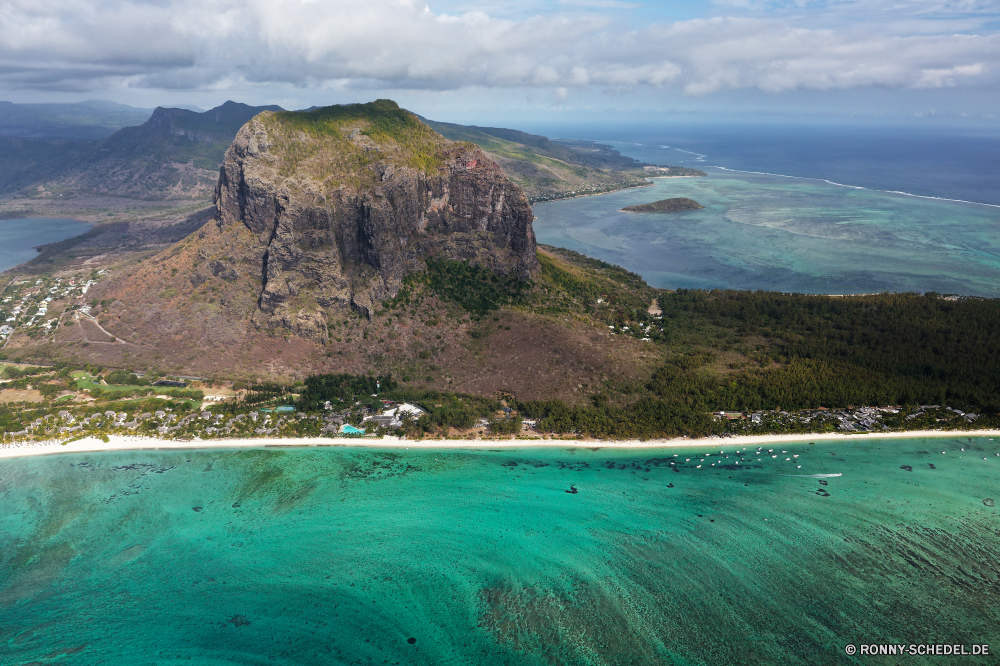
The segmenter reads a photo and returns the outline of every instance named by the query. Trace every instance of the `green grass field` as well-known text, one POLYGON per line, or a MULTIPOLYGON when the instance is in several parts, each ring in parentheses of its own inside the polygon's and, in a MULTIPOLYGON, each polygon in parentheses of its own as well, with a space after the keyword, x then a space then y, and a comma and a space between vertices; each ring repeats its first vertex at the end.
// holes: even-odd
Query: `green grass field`
POLYGON ((198 400, 204 396, 201 390, 189 389, 166 388, 153 386, 106 384, 95 382, 93 376, 85 371, 76 371, 71 374, 79 390, 88 390, 93 394, 96 389, 102 394, 118 396, 129 394, 141 395, 153 393, 169 396, 173 398, 188 398, 198 400))

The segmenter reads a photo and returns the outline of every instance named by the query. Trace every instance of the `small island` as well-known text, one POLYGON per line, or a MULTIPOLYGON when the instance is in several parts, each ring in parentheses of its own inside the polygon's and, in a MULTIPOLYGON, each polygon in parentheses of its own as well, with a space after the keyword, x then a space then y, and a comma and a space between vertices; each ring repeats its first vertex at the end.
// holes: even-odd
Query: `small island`
POLYGON ((674 212, 701 209, 705 207, 690 198, 671 198, 650 203, 625 207, 621 210, 629 212, 648 212, 652 213, 667 212, 674 212))

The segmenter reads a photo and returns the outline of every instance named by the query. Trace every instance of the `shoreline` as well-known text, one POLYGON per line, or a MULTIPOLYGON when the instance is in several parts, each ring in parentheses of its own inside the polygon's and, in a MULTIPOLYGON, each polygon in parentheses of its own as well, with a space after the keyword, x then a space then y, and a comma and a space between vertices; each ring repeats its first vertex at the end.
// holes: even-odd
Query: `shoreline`
POLYGON ((116 451, 285 448, 328 448, 461 449, 586 448, 595 449, 679 449, 696 447, 727 448, 766 444, 799 444, 817 441, 849 441, 853 439, 884 439, 948 437, 1000 437, 1000 430, 958 431, 920 431, 844 434, 840 433, 769 435, 749 435, 719 438, 640 440, 522 439, 405 439, 389 436, 380 439, 344 438, 250 438, 182 441, 131 435, 109 435, 107 443, 96 437, 89 437, 62 444, 58 441, 24 442, 0 446, 0 459, 7 459, 66 453, 92 453, 116 451))
MULTIPOLYGON (((576 198, 598 196, 620 192, 630 189, 637 189, 655 184, 651 182, 646 182, 645 184, 639 185, 629 186, 603 192, 596 192, 568 195, 540 201, 530 204, 533 208, 533 206, 556 201, 562 201, 576 198)), ((658 175, 654 176, 643 176, 647 181, 655 179, 697 178, 702 178, 707 176, 675 176, 658 175)))

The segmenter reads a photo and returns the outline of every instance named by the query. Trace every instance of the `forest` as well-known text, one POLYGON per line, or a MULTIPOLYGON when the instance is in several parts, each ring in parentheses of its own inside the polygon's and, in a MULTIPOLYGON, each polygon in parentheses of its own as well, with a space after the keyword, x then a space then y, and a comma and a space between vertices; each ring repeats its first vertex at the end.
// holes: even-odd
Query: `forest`
POLYGON ((507 276, 483 267, 466 262, 446 259, 428 258, 426 262, 427 270, 426 278, 431 289, 441 297, 455 302, 474 315, 482 316, 503 306, 522 303, 533 285, 530 281, 522 281, 515 275, 507 276))
POLYGON ((789 409, 859 405, 947 404, 969 410, 1000 411, 1000 327, 1000 299, 942 297, 938 294, 885 294, 865 296, 833 297, 769 292, 680 290, 661 294, 659 301, 674 352, 649 386, 658 395, 684 394, 714 409, 766 409, 778 406, 789 409), (743 358, 719 372, 711 362, 733 350, 743 358))
POLYGON ((710 411, 728 411, 828 409, 894 405, 911 409, 917 405, 943 405, 986 415, 979 427, 996 420, 1000 407, 1000 319, 1000 300, 946 297, 933 293, 836 297, 768 292, 683 290, 658 295, 666 328, 666 359, 647 382, 635 388, 635 397, 595 395, 590 406, 569 407, 557 401, 528 402, 518 405, 525 416, 539 419, 539 429, 548 432, 571 432, 612 437, 720 434, 730 428, 728 423, 711 419, 710 411))

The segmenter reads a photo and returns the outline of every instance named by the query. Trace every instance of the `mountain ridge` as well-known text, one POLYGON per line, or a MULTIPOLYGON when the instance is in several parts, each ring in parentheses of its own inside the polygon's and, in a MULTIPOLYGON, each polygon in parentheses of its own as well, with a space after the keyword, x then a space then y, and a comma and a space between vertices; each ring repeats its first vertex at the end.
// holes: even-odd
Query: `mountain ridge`
POLYGON ((36 140, 25 138, 0 138, 0 162, 4 167, 0 180, 0 191, 22 190, 25 194, 42 199, 60 196, 108 196, 150 200, 187 199, 209 199, 213 190, 219 164, 235 133, 243 123, 261 111, 281 109, 275 106, 255 107, 230 101, 201 114, 187 109, 157 107, 141 125, 125 127, 98 141, 36 140))

